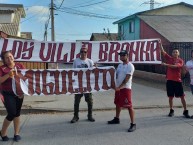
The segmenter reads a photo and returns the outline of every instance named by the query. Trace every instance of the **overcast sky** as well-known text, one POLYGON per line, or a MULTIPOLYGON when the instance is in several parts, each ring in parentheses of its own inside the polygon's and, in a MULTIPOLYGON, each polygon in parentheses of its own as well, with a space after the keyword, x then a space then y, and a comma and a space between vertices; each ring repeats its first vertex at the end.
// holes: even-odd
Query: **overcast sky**
MULTIPOLYGON (((149 0, 54 0, 54 3, 57 8, 61 8, 55 10, 55 40, 64 42, 65 41, 85 40, 89 40, 92 33, 103 33, 105 28, 106 33, 108 28, 111 33, 117 33, 117 25, 111 24, 114 22, 124 17, 128 16, 137 12, 148 10, 150 9, 150 5, 148 4, 149 0), (92 14, 92 16, 88 15, 92 14)), ((0 3, 19 4, 23 4, 26 13, 26 17, 21 19, 21 31, 26 32, 32 32, 33 39, 39 40, 40 41, 44 40, 45 24, 48 20, 50 12, 49 11, 51 0, 0 0, 0 3)), ((180 0, 156 0, 155 3, 154 8, 157 8, 181 2, 180 0)), ((52 40, 51 39, 51 23, 49 23, 48 29, 48 41, 52 40)), ((186 0, 182 1, 193 5, 193 0, 186 0)))

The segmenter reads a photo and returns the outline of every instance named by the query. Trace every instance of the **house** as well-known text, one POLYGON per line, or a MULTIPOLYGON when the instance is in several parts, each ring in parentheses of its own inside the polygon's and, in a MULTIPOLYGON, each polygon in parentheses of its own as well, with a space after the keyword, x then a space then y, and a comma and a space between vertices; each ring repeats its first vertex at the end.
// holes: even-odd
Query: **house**
POLYGON ((20 38, 20 22, 21 18, 25 18, 26 14, 25 13, 25 9, 24 11, 23 5, 19 4, 0 4, 0 31, 2 31, 7 34, 10 35, 15 36, 19 36, 20 38))
POLYGON ((32 39, 32 32, 21 32, 21 37, 27 39, 32 39))
MULTIPOLYGON (((26 15, 25 12, 24 8, 22 4, 0 4, 0 38, 7 38, 24 39, 32 39, 32 35, 31 32, 20 32, 20 24, 21 18, 25 18, 26 15)), ((28 69, 45 69, 46 67, 46 63, 38 62, 20 62, 28 69)), ((2 65, 2 62, 0 62, 0 65, 2 65)))
POLYGON ((139 16, 153 16, 157 15, 166 16, 176 16, 174 15, 183 16, 193 16, 193 5, 188 4, 183 2, 182 2, 180 3, 179 3, 163 7, 155 9, 136 13, 132 15, 128 16, 113 23, 114 24, 118 24, 118 36, 120 40, 133 40, 140 39, 141 29, 140 24, 141 26, 141 20, 139 16))
MULTIPOLYGON (((118 33, 120 40, 130 40, 143 39, 160 38, 165 49, 168 53, 172 53, 171 52, 174 47, 179 48, 180 52, 182 58, 186 61, 190 58, 190 53, 193 48, 193 5, 188 4, 183 2, 163 7, 151 10, 143 11, 124 18, 113 23, 118 25, 118 33)), ((160 73, 165 73, 165 69, 157 65, 135 65, 136 69, 143 70, 151 72, 160 73)))
POLYGON ((118 40, 118 34, 116 33, 92 33, 91 38, 90 36, 90 41, 104 41, 109 40, 114 41, 118 40))

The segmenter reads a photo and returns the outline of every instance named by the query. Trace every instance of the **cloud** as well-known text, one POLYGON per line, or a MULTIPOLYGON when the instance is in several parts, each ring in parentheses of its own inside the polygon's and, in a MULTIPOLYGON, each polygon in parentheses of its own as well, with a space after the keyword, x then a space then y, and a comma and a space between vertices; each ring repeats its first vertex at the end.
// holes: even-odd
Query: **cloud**
POLYGON ((43 15, 47 14, 45 15, 49 14, 49 8, 44 6, 33 6, 27 9, 27 13, 32 14, 36 14, 43 15))
POLYGON ((28 18, 33 17, 34 17, 40 22, 46 22, 48 20, 49 12, 50 14, 49 9, 50 8, 43 6, 33 6, 31 7, 27 9, 26 8, 27 17, 30 17, 28 18))
POLYGON ((49 18, 45 16, 43 17, 38 17, 38 21, 42 22, 46 22, 48 19, 49 18))

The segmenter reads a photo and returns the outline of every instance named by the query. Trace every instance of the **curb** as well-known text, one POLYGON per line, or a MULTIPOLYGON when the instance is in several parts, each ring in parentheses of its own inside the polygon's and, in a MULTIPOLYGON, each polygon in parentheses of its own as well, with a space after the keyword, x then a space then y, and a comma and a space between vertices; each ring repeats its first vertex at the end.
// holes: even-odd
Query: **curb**
MULTIPOLYGON (((73 109, 58 109, 60 108, 56 109, 42 108, 22 108, 21 113, 22 114, 24 115, 29 114, 40 114, 55 113, 63 113, 72 112, 73 114, 73 109)), ((169 107, 168 105, 157 105, 155 106, 138 106, 134 107, 135 110, 150 109, 166 108, 170 108, 169 107)), ((100 109, 98 108, 92 110, 94 111, 111 111, 116 109, 112 107, 110 108, 104 108, 106 109, 102 108, 100 109)), ((4 108, 0 108, 0 113, 1 115, 5 115, 7 114, 5 109, 4 108)), ((175 106, 173 107, 175 108, 182 108, 182 105, 177 105, 175 106)), ((80 113, 81 112, 87 111, 87 109, 80 109, 80 113)), ((187 105, 187 107, 193 107, 193 105, 187 105)), ((125 109, 127 108, 122 108, 125 109)))

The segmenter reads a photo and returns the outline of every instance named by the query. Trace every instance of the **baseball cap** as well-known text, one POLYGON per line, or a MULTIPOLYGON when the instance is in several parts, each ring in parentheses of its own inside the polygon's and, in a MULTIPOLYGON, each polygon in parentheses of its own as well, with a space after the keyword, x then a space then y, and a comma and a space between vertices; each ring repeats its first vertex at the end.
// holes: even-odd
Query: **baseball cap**
POLYGON ((125 50, 120 51, 118 54, 120 55, 124 55, 129 53, 125 50))

